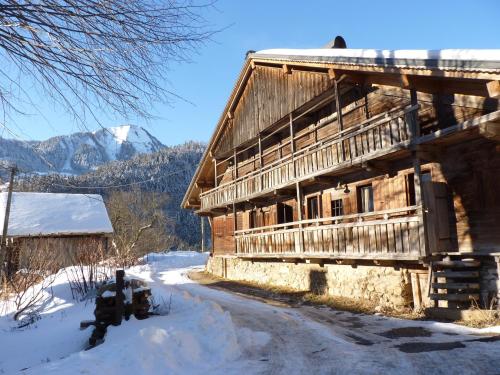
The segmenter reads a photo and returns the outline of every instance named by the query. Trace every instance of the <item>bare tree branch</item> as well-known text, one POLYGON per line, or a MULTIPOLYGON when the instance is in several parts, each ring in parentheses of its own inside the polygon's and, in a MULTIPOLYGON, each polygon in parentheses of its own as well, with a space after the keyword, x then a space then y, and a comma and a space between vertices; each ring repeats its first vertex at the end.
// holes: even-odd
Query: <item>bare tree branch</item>
POLYGON ((15 102, 25 90, 21 85, 22 80, 11 78, 13 68, 20 77, 31 79, 43 92, 82 121, 87 113, 98 120, 95 110, 107 108, 122 116, 133 114, 150 118, 151 103, 158 102, 169 103, 176 94, 165 87, 170 63, 188 61, 190 56, 200 44, 210 39, 213 34, 202 15, 205 8, 210 7, 212 3, 196 4, 191 0, 38 0, 5 0, 0 3, 0 51, 4 62, 0 67, 0 101, 4 108, 15 108, 15 102))

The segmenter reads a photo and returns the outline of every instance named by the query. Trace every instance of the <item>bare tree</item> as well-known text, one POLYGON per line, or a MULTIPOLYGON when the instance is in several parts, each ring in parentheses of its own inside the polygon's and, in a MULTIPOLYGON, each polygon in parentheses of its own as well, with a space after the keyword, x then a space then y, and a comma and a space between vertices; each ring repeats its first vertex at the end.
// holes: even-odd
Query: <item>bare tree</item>
POLYGON ((103 281, 110 279, 114 271, 105 260, 107 255, 105 252, 103 242, 97 239, 91 239, 84 242, 80 242, 73 251, 70 256, 70 262, 72 266, 64 268, 64 272, 66 273, 73 298, 78 299, 84 298, 88 296, 89 292, 95 291, 101 285, 103 281))
POLYGON ((8 300, 14 307, 15 311, 13 320, 17 320, 22 316, 35 311, 42 304, 47 301, 50 297, 47 291, 51 286, 55 280, 57 271, 59 267, 58 260, 52 256, 51 248, 44 243, 40 246, 21 246, 19 249, 21 259, 20 261, 21 269, 14 274, 7 278, 4 278, 1 290, 3 294, 2 297, 8 300))
POLYGON ((195 47, 207 40, 213 33, 202 16, 203 12, 211 3, 195 4, 193 0, 41 0, 37 1, 7 0, 0 3, 0 51, 3 56, 0 68, 0 100, 4 108, 16 108, 13 101, 29 95, 22 86, 26 77, 36 82, 44 94, 50 96, 81 121, 88 112, 98 121, 95 110, 104 107, 110 108, 120 115, 133 114, 147 117, 153 101, 169 101, 175 94, 162 85, 166 79, 170 62, 188 60, 195 47))
POLYGON ((169 221, 164 213, 163 209, 168 198, 165 194, 150 192, 145 192, 138 189, 130 191, 117 191, 112 193, 107 201, 107 205, 114 231, 113 246, 119 266, 128 266, 134 264, 139 257, 153 251, 164 250, 169 244, 169 237, 165 231, 169 221))

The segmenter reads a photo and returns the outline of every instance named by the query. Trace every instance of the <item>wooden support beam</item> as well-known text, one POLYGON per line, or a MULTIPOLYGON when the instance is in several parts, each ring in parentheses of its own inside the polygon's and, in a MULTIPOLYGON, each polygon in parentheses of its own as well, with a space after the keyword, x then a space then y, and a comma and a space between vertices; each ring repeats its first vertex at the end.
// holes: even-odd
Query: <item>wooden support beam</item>
POLYGON ((255 198, 250 198, 245 201, 252 206, 252 207, 256 205, 265 205, 269 204, 269 198, 265 197, 253 197, 255 198))
POLYGON ((395 261, 391 260, 374 260, 373 263, 378 266, 382 266, 386 267, 393 266, 395 263, 395 261))
POLYGON ((495 120, 497 121, 492 121, 481 124, 480 123, 479 130, 480 134, 484 136, 484 137, 497 142, 500 142, 500 120, 495 120))
MULTIPOLYGON (((303 218, 302 211, 303 207, 302 200, 303 202, 302 195, 302 189, 299 182, 296 182, 296 193, 297 211, 298 221, 302 222, 303 218)), ((304 253, 304 241, 303 226, 300 222, 299 227, 299 244, 300 248, 299 249, 300 253, 304 253)))
POLYGON ((292 70, 290 66, 286 64, 284 64, 283 67, 283 73, 286 74, 291 74, 292 72, 292 70))
POLYGON ((338 76, 335 70, 333 69, 328 69, 328 75, 330 79, 335 80, 335 79, 339 77, 338 76))
POLYGON ((209 210, 211 211, 209 212, 213 213, 217 213, 226 214, 228 211, 229 210, 225 207, 215 207, 209 210))
POLYGON ((306 183, 313 183, 325 185, 331 185, 335 184, 338 180, 338 177, 328 176, 315 176, 317 177, 308 178, 310 179, 306 180, 306 183))
POLYGON ((210 189, 214 188, 214 183, 215 182, 211 181, 200 180, 195 183, 195 186, 200 189, 210 189))
POLYGON ((382 174, 386 174, 391 172, 391 169, 389 163, 379 160, 374 160, 372 161, 362 162, 361 164, 361 168, 362 168, 368 172, 377 172, 382 174))
MULTIPOLYGON (((341 101, 339 93, 339 80, 335 78, 334 82, 335 94, 336 106, 337 116, 339 128, 339 132, 342 132, 344 129, 343 123, 342 108, 341 101)), ((345 159, 345 152, 344 141, 339 144, 341 145, 342 161, 346 160, 345 159)))
POLYGON ((227 113, 229 119, 233 119, 234 117, 234 116, 233 112, 229 111, 227 113))
POLYGON ((214 187, 217 187, 217 161, 214 157, 213 161, 214 163, 214 187))
MULTIPOLYGON (((416 147, 412 151, 412 162, 414 169, 414 179, 415 201, 415 205, 423 207, 418 214, 420 220, 419 229, 419 235, 421 242, 423 239, 422 254, 424 256, 429 254, 430 246, 427 231, 427 218, 426 213, 427 209, 424 197, 424 193, 422 187, 422 183, 421 162, 416 147)), ((411 140, 417 139, 420 135, 420 126, 418 116, 418 114, 415 110, 410 118, 410 136, 411 140)), ((418 105, 417 90, 412 89, 410 92, 411 105, 418 105)))
POLYGON ((321 266, 322 268, 324 265, 324 259, 318 258, 308 258, 304 260, 306 261, 305 262, 309 264, 317 264, 321 266))
POLYGON ((356 260, 354 259, 336 259, 335 262, 336 264, 343 265, 354 265, 356 264, 356 260))
POLYGON ((331 80, 336 80, 337 82, 338 83, 344 80, 350 79, 348 80, 355 82, 356 82, 361 79, 364 83, 364 78, 360 78, 361 76, 362 75, 356 74, 357 73, 351 74, 347 72, 339 70, 332 69, 328 69, 328 75, 331 80))
POLYGON ((411 87, 409 76, 405 74, 402 74, 400 77, 401 83, 401 87, 405 89, 410 89, 411 87))
POLYGON ((487 83, 487 90, 490 97, 495 98, 500 98, 500 80, 495 80, 497 81, 491 81, 487 83))
POLYGON ((295 196, 296 192, 295 189, 289 188, 291 189, 287 189, 283 188, 284 189, 275 189, 273 193, 276 196, 288 196, 292 197, 295 196))

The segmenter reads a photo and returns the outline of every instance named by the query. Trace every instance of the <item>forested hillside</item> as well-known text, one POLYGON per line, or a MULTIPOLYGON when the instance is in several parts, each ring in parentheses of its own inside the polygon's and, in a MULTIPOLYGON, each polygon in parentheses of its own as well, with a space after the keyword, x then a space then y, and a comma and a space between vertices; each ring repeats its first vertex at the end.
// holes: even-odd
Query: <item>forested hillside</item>
MULTIPOLYGON (((162 208, 168 220, 165 226, 165 234, 168 238, 169 247, 182 248, 198 248, 201 240, 200 235, 200 219, 191 212, 180 208, 180 204, 183 196, 205 148, 204 144, 196 142, 188 142, 181 145, 170 147, 166 147, 155 153, 137 155, 129 160, 109 162, 99 167, 94 171, 80 175, 68 175, 54 174, 38 175, 34 174, 22 176, 17 180, 16 189, 23 191, 93 193, 102 194, 106 200, 116 191, 128 191, 161 193, 165 201, 162 208)), ((207 241, 209 231, 207 227, 207 241)))

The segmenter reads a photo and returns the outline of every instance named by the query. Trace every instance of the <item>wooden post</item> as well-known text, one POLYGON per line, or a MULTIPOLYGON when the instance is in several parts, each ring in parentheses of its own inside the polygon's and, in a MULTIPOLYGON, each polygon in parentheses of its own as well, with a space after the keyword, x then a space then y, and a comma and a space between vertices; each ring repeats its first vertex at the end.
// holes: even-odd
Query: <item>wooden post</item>
MULTIPOLYGON (((342 132, 344 129, 343 123, 342 110, 339 92, 339 84, 337 79, 334 79, 335 96, 337 113, 337 118, 339 126, 339 132, 342 132)), ((341 152, 343 161, 345 161, 345 150, 344 143, 345 142, 341 141, 341 152)))
POLYGON ((303 228, 302 219, 303 221, 302 209, 303 205, 302 204, 302 190, 298 181, 296 184, 297 205, 297 213, 299 224, 299 233, 300 253, 304 253, 304 245, 303 228))
POLYGON ((214 184, 214 188, 218 187, 217 186, 217 161, 214 157, 214 184))
POLYGON ((6 207, 4 216, 4 220, 3 229, 0 247, 0 281, 2 280, 2 276, 4 272, 10 273, 11 270, 7 270, 4 263, 7 258, 7 246, 8 228, 12 197, 15 173, 17 172, 17 169, 14 165, 11 169, 6 207))
POLYGON ((235 253, 238 253, 238 245, 236 239, 236 235, 235 233, 237 229, 237 225, 236 204, 235 200, 236 202, 237 185, 235 181, 238 177, 237 164, 237 152, 235 147, 233 157, 233 206, 232 204, 233 212, 233 236, 235 247, 235 253))
POLYGON ((125 274, 124 270, 116 270, 116 277, 115 282, 116 280, 115 288, 116 292, 115 297, 115 317, 113 325, 120 325, 121 323, 124 311, 124 302, 123 298, 124 278, 125 274))
MULTIPOLYGON (((414 169, 414 179, 415 201, 415 205, 422 207, 418 215, 420 220, 419 231, 419 235, 420 239, 423 239, 423 250, 421 255, 428 256, 428 248, 429 250, 427 231, 426 209, 423 194, 422 184, 421 163, 416 146, 413 144, 411 148, 412 161, 414 169)), ((418 121, 418 111, 414 111, 410 117, 411 123, 409 128, 410 132, 411 142, 414 142, 420 135, 420 129, 418 121)), ((413 106, 418 104, 417 93, 415 89, 410 89, 410 95, 411 105, 413 106)))
POLYGON ((200 216, 201 228, 201 252, 205 252, 205 238, 204 221, 204 217, 202 216, 200 216))
POLYGON ((259 156, 260 182, 260 190, 264 189, 263 188, 263 178, 262 171, 263 165, 262 146, 261 134, 259 132, 258 139, 258 146, 259 156))
POLYGON ((293 125, 293 116, 291 112, 289 115, 290 142, 292 155, 293 171, 293 176, 295 179, 296 175, 295 154, 296 149, 295 148, 295 139, 293 125))
POLYGON ((214 253, 215 235, 215 230, 212 216, 210 216, 208 217, 208 221, 210 228, 210 234, 211 246, 211 250, 210 252, 212 256, 214 253))

